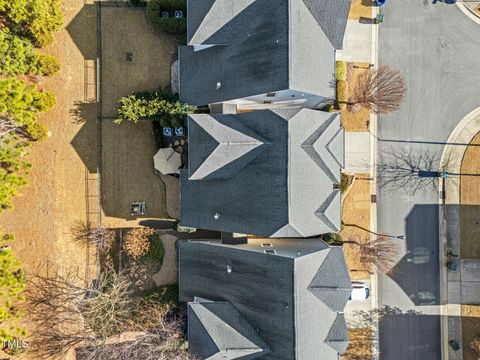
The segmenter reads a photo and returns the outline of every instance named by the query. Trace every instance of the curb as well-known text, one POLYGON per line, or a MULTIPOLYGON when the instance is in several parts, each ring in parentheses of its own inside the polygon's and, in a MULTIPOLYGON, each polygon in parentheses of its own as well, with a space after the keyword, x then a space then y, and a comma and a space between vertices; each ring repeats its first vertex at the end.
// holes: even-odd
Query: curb
POLYGON ((456 4, 461 11, 468 17, 473 21, 480 25, 480 16, 472 12, 463 2, 457 1, 456 4))
MULTIPOLYGON (((376 195, 377 191, 376 190, 377 185, 376 178, 376 170, 377 138, 377 126, 378 116, 372 112, 370 116, 370 135, 371 139, 370 144, 370 157, 371 161, 370 168, 370 177, 373 179, 370 190, 372 195, 376 195)), ((379 293, 378 288, 379 281, 378 280, 378 272, 374 271, 371 277, 372 300, 371 300, 373 309, 379 309, 380 305, 378 293, 379 293)), ((379 25, 372 25, 372 52, 371 57, 372 63, 378 66, 378 53, 379 25)), ((373 358, 375 360, 379 360, 380 358, 379 350, 380 346, 379 337, 379 320, 376 316, 375 321, 374 341, 373 358)), ((377 233, 377 204, 371 202, 370 227, 371 231, 377 233)), ((373 7, 373 18, 379 13, 379 7, 373 7)))

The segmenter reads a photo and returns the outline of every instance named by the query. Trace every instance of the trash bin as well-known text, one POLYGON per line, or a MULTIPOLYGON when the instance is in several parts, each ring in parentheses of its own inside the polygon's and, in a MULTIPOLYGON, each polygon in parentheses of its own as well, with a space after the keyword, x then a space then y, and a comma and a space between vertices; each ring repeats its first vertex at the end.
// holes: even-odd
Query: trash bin
POLYGON ((460 349, 460 345, 454 340, 451 340, 448 342, 450 347, 455 351, 458 351, 460 349))

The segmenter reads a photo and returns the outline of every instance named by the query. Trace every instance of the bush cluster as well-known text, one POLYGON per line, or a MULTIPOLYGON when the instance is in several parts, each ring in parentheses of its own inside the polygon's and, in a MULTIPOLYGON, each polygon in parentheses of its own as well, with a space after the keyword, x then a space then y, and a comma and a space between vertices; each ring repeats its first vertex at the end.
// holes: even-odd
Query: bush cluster
POLYGON ((175 95, 160 90, 153 92, 140 92, 124 97, 119 100, 118 115, 115 122, 120 123, 125 120, 136 123, 140 120, 154 120, 159 122, 160 126, 182 126, 187 115, 195 111, 196 108, 187 104, 181 103, 175 95))
POLYGON ((183 35, 187 33, 186 12, 187 9, 186 4, 186 0, 153 0, 147 3, 147 17, 152 25, 161 32, 170 35, 183 35), (177 20, 174 16, 176 10, 183 11, 183 18, 177 20), (170 17, 166 18, 162 17, 163 12, 168 12, 170 17))
POLYGON ((348 84, 346 80, 339 80, 338 79, 336 88, 337 100, 338 107, 342 110, 346 108, 347 104, 348 96, 348 84))
POLYGON ((328 244, 334 246, 341 246, 343 245, 343 241, 341 237, 338 233, 327 233, 321 235, 322 240, 326 242, 328 244))
POLYGON ((9 27, 14 28, 19 32, 26 35, 37 47, 43 47, 49 44, 53 41, 53 33, 59 30, 63 23, 63 15, 61 11, 61 0, 0 0, 0 12, 4 13, 7 17, 9 27))
POLYGON ((337 61, 336 64, 336 80, 347 80, 347 63, 344 61, 337 61))

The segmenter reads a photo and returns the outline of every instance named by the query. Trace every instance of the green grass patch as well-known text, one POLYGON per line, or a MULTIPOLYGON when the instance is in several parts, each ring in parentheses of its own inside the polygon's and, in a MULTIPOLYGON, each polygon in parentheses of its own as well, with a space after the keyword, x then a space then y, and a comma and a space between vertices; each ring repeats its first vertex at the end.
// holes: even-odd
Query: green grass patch
POLYGON ((149 262, 147 263, 154 262, 160 264, 162 264, 164 255, 164 248, 161 240, 159 234, 155 233, 154 235, 150 236, 149 241, 150 239, 150 247, 148 251, 144 256, 140 257, 139 261, 142 263, 149 262))
POLYGON ((336 92, 337 96, 337 102, 338 108, 342 110, 346 108, 347 104, 348 96, 348 84, 346 80, 337 80, 336 92))

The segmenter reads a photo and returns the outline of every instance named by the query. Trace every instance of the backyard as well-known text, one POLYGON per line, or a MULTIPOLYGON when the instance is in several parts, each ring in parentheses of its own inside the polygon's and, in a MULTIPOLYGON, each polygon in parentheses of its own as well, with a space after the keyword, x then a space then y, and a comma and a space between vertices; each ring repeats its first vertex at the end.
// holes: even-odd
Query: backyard
MULTIPOLYGON (((152 125, 150 121, 140 122, 135 124, 127 122, 116 125, 113 121, 117 113, 117 101, 122 97, 137 91, 155 90, 170 87, 170 66, 176 58, 177 40, 164 34, 154 31, 147 22, 144 8, 116 7, 102 6, 102 84, 101 88, 102 110, 102 204, 104 212, 103 224, 110 227, 129 227, 147 223, 157 219, 170 219, 166 209, 166 189, 161 177, 154 172, 153 159, 157 149, 152 136, 152 125), (129 205, 135 201, 146 201, 146 214, 139 217, 131 217, 129 205), (132 53, 131 62, 127 58, 127 53, 132 53), (117 24, 122 24, 121 29, 117 24)), ((178 188, 173 187, 174 196, 178 196, 178 188)))

